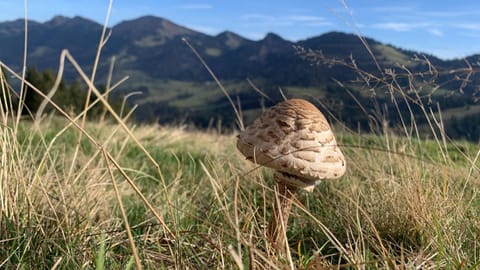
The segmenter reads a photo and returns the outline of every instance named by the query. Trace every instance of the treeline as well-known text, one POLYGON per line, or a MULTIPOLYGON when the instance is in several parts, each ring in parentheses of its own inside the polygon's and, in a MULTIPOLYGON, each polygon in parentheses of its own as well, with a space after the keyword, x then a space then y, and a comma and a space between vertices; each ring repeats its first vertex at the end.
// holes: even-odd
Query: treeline
POLYGON ((458 117, 453 116, 449 119, 445 127, 449 136, 453 138, 460 138, 475 142, 480 142, 480 118, 478 114, 468 115, 461 118, 456 118, 458 117))
MULTIPOLYGON (((431 128, 427 120, 433 121, 432 116, 429 112, 437 113, 441 112, 444 113, 442 121, 446 134, 453 139, 463 139, 475 142, 480 142, 480 112, 472 113, 468 112, 469 106, 476 106, 477 104, 470 94, 448 93, 422 97, 419 103, 414 93, 406 93, 405 97, 416 102, 407 103, 405 99, 397 99, 395 105, 389 96, 371 96, 363 95, 358 91, 352 91, 348 93, 341 87, 332 85, 326 87, 325 94, 321 101, 325 105, 333 112, 340 122, 353 130, 381 134, 385 123, 391 129, 403 132, 400 128, 403 122, 408 127, 414 123, 422 130, 430 130, 431 128), (454 110, 461 108, 465 110, 465 114, 450 115, 448 110, 454 110), (440 109, 437 105, 441 105, 440 109)), ((428 132, 421 133, 427 138, 431 135, 428 132)))
MULTIPOLYGON (((57 106, 70 115, 77 115, 84 111, 87 100, 87 92, 88 86, 81 81, 77 80, 70 82, 66 82, 62 79, 58 85, 57 89, 51 99, 57 106)), ((41 71, 32 66, 28 68, 25 79, 28 82, 45 95, 49 93, 54 86, 56 81, 56 75, 52 70, 48 69, 41 71)), ((35 90, 30 85, 26 84, 25 89, 24 103, 22 109, 22 114, 34 116, 44 100, 44 97, 35 90)), ((92 118, 96 118, 107 115, 105 108, 102 103, 99 102, 88 110, 88 117, 92 118)), ((109 96, 109 103, 118 114, 122 106, 122 96, 109 96)), ((43 110, 43 114, 47 114, 54 113, 56 110, 49 101, 43 110)), ((13 109, 17 110, 19 105, 19 94, 16 92, 16 96, 13 100, 13 109)), ((89 104, 94 103, 97 98, 93 93, 89 99, 89 104)), ((104 85, 97 88, 103 93, 107 90, 104 85)))

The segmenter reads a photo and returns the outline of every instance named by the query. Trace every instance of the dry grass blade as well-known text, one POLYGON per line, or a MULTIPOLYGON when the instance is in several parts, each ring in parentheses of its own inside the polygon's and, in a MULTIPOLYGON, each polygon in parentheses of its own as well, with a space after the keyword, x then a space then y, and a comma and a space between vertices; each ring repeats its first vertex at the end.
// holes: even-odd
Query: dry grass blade
POLYGON ((163 218, 158 213, 153 206, 144 195, 137 186, 130 178, 120 165, 119 165, 111 155, 110 153, 106 152, 106 154, 108 158, 114 165, 119 171, 124 178, 134 190, 138 196, 142 199, 143 203, 149 208, 163 227, 169 234, 173 239, 176 239, 176 235, 171 231, 169 227, 165 222, 163 218))
MULTIPOLYGON (((117 114, 108 102, 88 78, 82 69, 68 51, 64 50, 62 53, 62 57, 67 57, 72 64, 75 68, 82 78, 87 84, 109 112, 123 129, 142 151, 155 167, 160 177, 165 193, 168 190, 166 186, 165 180, 161 171, 160 165, 156 161, 149 152, 131 131, 129 127, 125 123, 121 117, 117 114)), ((169 195, 167 195, 167 201, 169 205, 173 205, 169 195)), ((170 232, 171 236, 175 238, 175 236, 170 229, 166 228, 170 232)), ((173 218, 174 214, 170 213, 173 218)))
POLYGON ((197 51, 190 43, 186 38, 181 39, 183 40, 192 51, 209 73, 215 81, 221 90, 222 92, 228 100, 236 115, 237 119, 237 123, 239 126, 240 130, 244 129, 243 119, 241 116, 241 114, 237 108, 235 104, 226 90, 223 86, 219 79, 216 76, 214 72, 213 72, 205 61, 197 51))
POLYGON ((133 236, 131 232, 130 227, 125 210, 123 205, 121 196, 117 186, 113 172, 109 164, 109 157, 105 149, 104 148, 103 153, 103 154, 110 177, 113 186, 115 191, 115 193, 120 210, 124 223, 125 229, 127 233, 130 244, 137 268, 137 269, 141 270, 142 269, 142 265, 140 260, 133 236))
POLYGON ((236 252, 230 244, 228 247, 228 249, 229 251, 232 257, 233 257, 237 267, 238 267, 239 270, 243 270, 244 268, 241 258, 242 257, 238 254, 236 252))
MULTIPOLYGON (((155 165, 160 174, 163 183, 165 182, 160 172, 160 167, 154 159, 144 147, 136 138, 120 117, 115 112, 109 103, 105 99, 103 96, 88 79, 80 67, 67 51, 65 49, 62 53, 62 58, 67 57, 71 62, 86 82, 92 87, 92 91, 96 94, 98 98, 106 107, 118 122, 120 125, 149 158, 155 165)), ((65 117, 93 143, 100 149, 102 146, 85 130, 55 103, 33 85, 29 82, 25 82, 25 84, 32 88, 39 95, 50 103, 55 109, 65 117)), ((155 209, 150 203, 147 203, 147 205, 167 231, 171 237, 176 238, 174 233, 169 228, 155 209)), ((143 195, 134 182, 130 180, 129 182, 137 193, 142 199, 145 202, 149 202, 148 201, 143 195)), ((22 79, 16 73, 0 61, 0 66, 19 79, 22 79)), ((115 163, 124 176, 126 176, 119 165, 115 163)), ((165 190, 167 190, 165 183, 164 185, 165 190)), ((115 161, 112 158, 111 161, 115 161)))
POLYGON ((23 58, 22 73, 20 82, 21 82, 20 88, 19 101, 19 106, 18 104, 19 109, 17 112, 15 119, 15 125, 14 130, 16 131, 18 130, 18 126, 20 122, 22 110, 24 106, 24 103, 26 95, 26 88, 24 83, 25 81, 27 65, 28 40, 28 26, 27 1, 25 0, 24 3, 24 39, 23 58))

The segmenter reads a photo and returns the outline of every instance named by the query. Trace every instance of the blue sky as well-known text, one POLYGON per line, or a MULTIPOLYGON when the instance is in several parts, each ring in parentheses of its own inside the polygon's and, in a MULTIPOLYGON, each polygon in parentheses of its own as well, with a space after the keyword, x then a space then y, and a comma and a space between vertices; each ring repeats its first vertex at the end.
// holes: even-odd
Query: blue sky
MULTIPOLYGON (((458 58, 480 52, 480 2, 476 0, 428 0, 409 0, 399 1, 377 0, 302 0, 298 1, 286 0, 260 0, 254 1, 238 0, 234 1, 220 0, 185 1, 181 0, 113 0, 112 10, 109 25, 146 15, 153 15, 166 18, 176 23, 205 33, 214 35, 225 30, 233 31, 247 38, 256 40, 262 38, 267 32, 273 32, 293 41, 315 36, 334 30, 361 34, 389 44, 408 49, 429 53, 445 59, 458 58)), ((74 16, 79 15, 101 23, 105 21, 109 0, 26 0, 28 18, 42 22, 50 19, 56 15, 74 16)), ((0 0, 0 21, 12 20, 23 17, 25 13, 24 0, 0 0)))

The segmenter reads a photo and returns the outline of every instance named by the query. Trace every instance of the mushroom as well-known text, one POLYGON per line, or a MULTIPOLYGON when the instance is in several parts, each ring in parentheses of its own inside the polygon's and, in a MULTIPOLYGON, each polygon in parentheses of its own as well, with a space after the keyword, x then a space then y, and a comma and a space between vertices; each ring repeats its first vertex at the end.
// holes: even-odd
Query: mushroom
POLYGON ((257 164, 274 169, 274 177, 277 186, 273 213, 267 231, 267 236, 274 248, 278 251, 283 251, 286 229, 291 208, 297 190, 313 191, 315 185, 323 179, 332 179, 341 177, 345 173, 346 167, 345 158, 337 144, 333 133, 324 115, 311 103, 302 99, 290 99, 277 104, 266 111, 248 127, 238 135, 237 148, 247 159, 257 164))

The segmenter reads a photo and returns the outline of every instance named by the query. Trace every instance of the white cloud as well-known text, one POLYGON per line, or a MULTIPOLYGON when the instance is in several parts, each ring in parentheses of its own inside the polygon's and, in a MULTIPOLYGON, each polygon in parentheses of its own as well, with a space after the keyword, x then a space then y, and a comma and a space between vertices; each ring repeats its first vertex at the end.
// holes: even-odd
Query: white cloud
POLYGON ((375 13, 384 13, 379 16, 386 22, 377 23, 369 26, 378 29, 386 29, 401 32, 409 31, 418 29, 422 29, 438 36, 443 35, 445 31, 440 31, 440 29, 444 30, 448 29, 457 28, 479 31, 480 29, 480 20, 476 19, 480 16, 480 9, 470 9, 467 7, 457 7, 450 10, 424 10, 411 6, 400 6, 385 6, 366 8, 365 9, 375 13), (462 21, 466 21, 469 23, 462 23, 462 21))
POLYGON ((376 7, 368 8, 370 11, 378 13, 409 13, 413 11, 414 11, 413 7, 401 6, 378 6, 376 7))
POLYGON ((373 25, 374 28, 390 30, 401 32, 409 31, 411 30, 419 27, 419 25, 414 23, 394 22, 386 22, 382 23, 378 23, 373 25))
POLYGON ((444 34, 440 29, 436 28, 431 28, 427 30, 427 31, 436 36, 440 37, 444 36, 444 34))
POLYGON ((417 7, 411 5, 407 6, 397 5, 399 6, 385 6, 369 7, 363 8, 371 12, 378 13, 382 13, 386 15, 405 16, 409 17, 414 16, 424 18, 449 18, 471 16, 476 16, 480 15, 480 10, 476 9, 470 9, 466 8, 462 9, 436 10, 423 10, 417 7))
POLYGON ((442 29, 460 29, 468 31, 480 31, 480 23, 451 23, 445 22, 441 23, 429 22, 383 22, 370 25, 370 27, 378 29, 390 30, 398 32, 404 32, 416 30, 423 30, 428 32, 433 35, 441 37, 445 35, 445 33, 442 29))
POLYGON ((293 24, 293 21, 286 20, 283 18, 273 16, 264 14, 246 14, 241 16, 241 19, 248 22, 249 25, 261 26, 265 26, 269 27, 274 26, 289 26, 293 24))
POLYGON ((468 30, 480 31, 480 23, 456 23, 451 26, 455 27, 468 30))
POLYGON ((303 25, 306 25, 304 26, 315 27, 320 27, 331 26, 332 24, 331 22, 325 21, 319 21, 317 22, 309 22, 303 25))
POLYGON ((317 16, 297 15, 290 15, 292 16, 287 16, 284 20, 289 21, 292 23, 302 24, 304 26, 316 27, 320 27, 332 25, 333 24, 325 19, 325 18, 317 16))
POLYGON ((246 20, 255 20, 270 21, 274 21, 275 19, 275 17, 270 15, 260 14, 245 14, 241 16, 241 19, 246 20))
POLYGON ((474 10, 461 10, 453 11, 455 10, 443 11, 416 11, 417 14, 420 15, 431 17, 446 18, 463 17, 468 16, 475 16, 480 15, 480 11, 476 9, 474 10))
POLYGON ((416 30, 423 30, 435 36, 440 37, 444 36, 444 32, 439 28, 443 26, 442 25, 433 23, 428 23, 424 22, 420 23, 415 23, 395 22, 384 22, 386 23, 382 23, 374 24, 373 26, 374 28, 381 29, 390 30, 398 32, 406 32, 416 30))
POLYGON ((317 16, 299 15, 290 15, 292 16, 287 16, 288 21, 289 20, 301 22, 312 22, 325 21, 325 18, 317 16))
POLYGON ((357 23, 356 22, 355 27, 360 28, 367 28, 368 26, 368 25, 361 23, 357 23))
POLYGON ((319 16, 301 15, 276 16, 264 14, 245 14, 241 16, 241 19, 247 21, 252 24, 256 25, 271 26, 303 26, 318 27, 325 26, 333 24, 324 18, 319 16))
POLYGON ((205 3, 197 3, 195 4, 187 4, 178 6, 178 8, 182 9, 195 10, 199 10, 212 9, 213 7, 213 5, 205 3))

